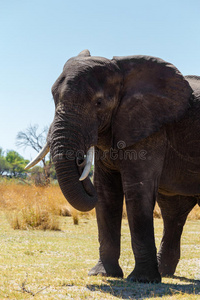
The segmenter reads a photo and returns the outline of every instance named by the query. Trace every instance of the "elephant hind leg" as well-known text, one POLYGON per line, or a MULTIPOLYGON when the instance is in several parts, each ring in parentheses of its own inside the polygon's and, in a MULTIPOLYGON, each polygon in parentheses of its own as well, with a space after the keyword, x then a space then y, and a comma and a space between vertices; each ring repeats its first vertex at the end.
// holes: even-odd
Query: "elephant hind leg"
POLYGON ((179 195, 169 197, 159 194, 157 199, 159 207, 160 207, 164 225, 162 241, 161 240, 160 248, 158 254, 158 261, 159 271, 162 276, 171 276, 175 273, 176 267, 179 261, 180 257, 180 246, 181 236, 185 222, 189 213, 196 204, 197 202, 196 198, 194 197, 179 196, 179 195))

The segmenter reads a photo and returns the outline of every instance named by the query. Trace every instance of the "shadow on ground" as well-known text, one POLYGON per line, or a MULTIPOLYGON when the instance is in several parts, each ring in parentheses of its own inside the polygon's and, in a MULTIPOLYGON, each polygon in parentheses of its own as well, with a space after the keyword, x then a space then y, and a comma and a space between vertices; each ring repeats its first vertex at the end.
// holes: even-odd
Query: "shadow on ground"
POLYGON ((108 293, 116 297, 119 297, 123 299, 147 299, 151 297, 155 297, 170 296, 178 294, 182 294, 195 295, 200 294, 200 280, 194 280, 188 279, 184 277, 173 276, 172 279, 176 279, 182 282, 181 283, 173 284, 168 283, 152 284, 132 283, 125 280, 116 280, 109 279, 105 280, 105 284, 97 285, 87 285, 87 288, 92 291, 99 291, 103 293, 108 293))

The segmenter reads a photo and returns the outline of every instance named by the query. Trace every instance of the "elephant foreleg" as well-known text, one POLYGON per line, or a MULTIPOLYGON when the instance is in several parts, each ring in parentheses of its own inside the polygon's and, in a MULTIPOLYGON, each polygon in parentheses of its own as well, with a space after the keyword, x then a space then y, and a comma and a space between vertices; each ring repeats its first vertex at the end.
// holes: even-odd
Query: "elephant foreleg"
POLYGON ((153 212, 155 200, 154 184, 152 180, 144 182, 140 182, 133 185, 131 191, 127 191, 126 196, 126 202, 129 225, 131 233, 132 243, 133 252, 135 257, 135 267, 131 274, 127 277, 130 281, 149 282, 155 282, 157 283, 161 281, 161 277, 158 271, 156 246, 155 245, 153 222, 153 212))
POLYGON ((158 257, 159 270, 162 276, 170 276, 174 274, 175 270, 180 258, 180 246, 181 236, 185 222, 189 213, 198 201, 194 197, 190 197, 180 196, 179 195, 170 197, 159 194, 157 200, 162 214, 164 226, 162 239, 159 250, 158 257))
POLYGON ((96 275, 100 274, 105 276, 118 277, 123 277, 123 273, 118 261, 120 254, 120 246, 121 226, 123 203, 123 192, 122 188, 121 177, 119 173, 112 171, 108 172, 104 169, 97 165, 95 167, 95 187, 97 191, 98 195, 98 201, 96 207, 96 212, 98 228, 100 248, 99 249, 99 256, 100 254, 99 263, 90 270, 89 275, 96 275))

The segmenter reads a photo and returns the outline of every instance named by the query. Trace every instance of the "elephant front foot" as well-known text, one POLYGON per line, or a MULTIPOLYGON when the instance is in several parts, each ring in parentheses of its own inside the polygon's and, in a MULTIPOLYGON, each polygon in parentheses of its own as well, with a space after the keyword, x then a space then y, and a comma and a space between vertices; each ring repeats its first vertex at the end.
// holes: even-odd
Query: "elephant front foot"
POLYGON ((162 263, 160 264, 159 265, 159 271, 161 275, 166 277, 170 277, 174 275, 176 269, 177 263, 176 264, 168 263, 162 263))
POLYGON ((139 270, 134 270, 127 278, 127 280, 132 282, 147 283, 160 283, 161 281, 161 276, 159 272, 157 271, 149 272, 151 271, 147 270, 143 272, 139 270))
POLYGON ((167 255, 158 255, 158 267, 159 271, 162 276, 170 277, 173 276, 176 270, 177 265, 179 260, 179 256, 178 255, 176 256, 170 253, 167 253, 167 255))
POLYGON ((164 277, 172 277, 174 275, 175 271, 176 270, 169 268, 171 267, 164 266, 160 266, 162 267, 159 267, 160 274, 164 277))
POLYGON ((95 276, 99 275, 109 277, 114 277, 123 278, 123 272, 121 268, 118 263, 103 263, 100 259, 97 264, 89 271, 88 275, 91 276, 95 276))

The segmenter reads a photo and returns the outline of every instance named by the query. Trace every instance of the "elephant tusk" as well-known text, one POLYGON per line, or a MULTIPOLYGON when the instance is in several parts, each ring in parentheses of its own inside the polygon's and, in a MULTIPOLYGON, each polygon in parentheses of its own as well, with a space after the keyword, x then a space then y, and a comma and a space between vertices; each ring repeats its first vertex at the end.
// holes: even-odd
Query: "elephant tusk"
POLYGON ((86 164, 82 173, 81 178, 80 176, 79 181, 82 181, 88 177, 86 176, 88 176, 92 165, 94 153, 94 147, 91 147, 87 152, 86 160, 86 164))
POLYGON ((43 148, 33 160, 28 164, 27 165, 24 169, 27 170, 34 166, 35 165, 43 159, 49 151, 49 147, 47 143, 46 144, 43 148))

